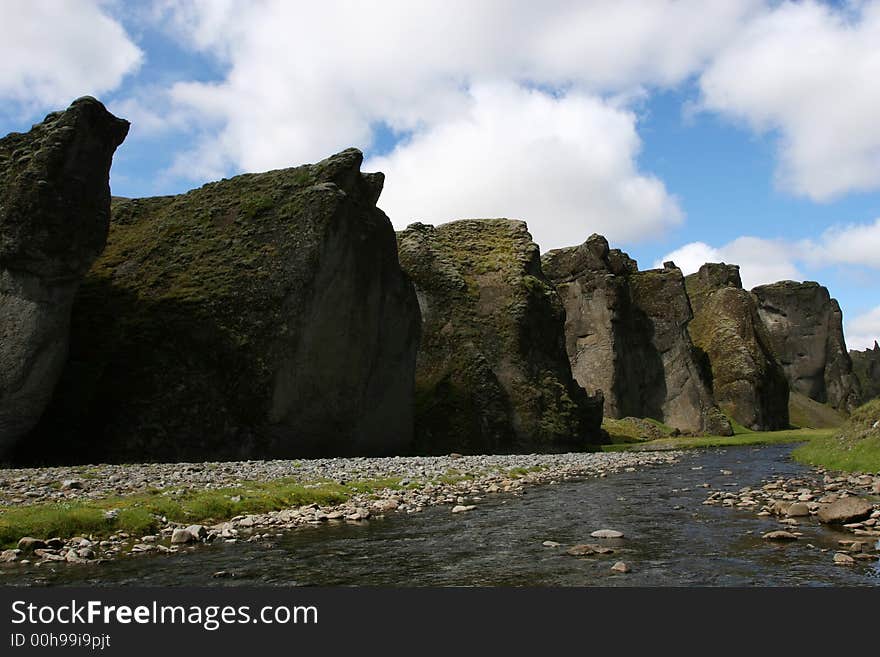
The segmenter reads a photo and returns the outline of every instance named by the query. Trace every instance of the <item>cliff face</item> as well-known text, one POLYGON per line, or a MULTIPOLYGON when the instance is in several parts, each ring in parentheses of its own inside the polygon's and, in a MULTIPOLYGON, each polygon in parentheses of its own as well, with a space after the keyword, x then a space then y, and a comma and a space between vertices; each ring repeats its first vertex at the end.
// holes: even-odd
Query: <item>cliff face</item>
POLYGON ((6 453, 36 424, 48 403, 67 356, 71 305, 82 278, 105 245, 110 215, 109 171, 114 152, 127 135, 129 123, 110 114, 101 103, 92 98, 78 98, 66 111, 50 114, 26 134, 13 133, 0 140, 0 456, 6 453))
POLYGON ((705 353, 711 367, 714 396, 720 407, 739 423, 754 430, 784 429, 789 426, 788 387, 783 370, 774 357, 769 336, 761 320, 755 298, 748 292, 743 290, 737 265, 705 264, 697 273, 685 277, 687 291, 694 313, 689 329, 694 345, 705 353))
MULTIPOLYGON (((376 204, 384 182, 381 174, 360 174, 361 153, 350 149, 314 165, 235 177, 177 196, 129 200, 115 198, 108 244, 83 284, 73 309, 71 354, 50 409, 35 432, 66 460, 144 460, 393 454, 408 451, 412 437, 413 379, 419 332, 419 311, 413 287, 399 267, 393 228, 376 204)), ((41 455, 25 452, 20 457, 38 459, 41 455)))
POLYGON ((853 372, 859 381, 862 398, 864 402, 880 397, 880 345, 875 341, 873 349, 867 349, 863 351, 850 350, 849 354, 853 367, 853 372))
POLYGON ((845 345, 842 327, 842 314, 836 300, 831 298, 827 289, 814 282, 784 281, 757 287, 751 291, 757 300, 759 314, 767 330, 772 350, 781 364, 792 389, 820 403, 827 403, 838 410, 851 411, 858 405, 861 396, 858 381, 852 372, 852 364, 845 345))
POLYGON ((573 380, 564 347, 564 312, 555 291, 543 275, 538 250, 523 222, 499 219, 457 221, 435 227, 416 223, 398 234, 401 263, 416 285, 423 325, 416 377, 417 400, 416 417, 417 444, 420 451, 443 453, 451 450, 471 452, 550 450, 580 446, 601 441, 602 398, 590 398, 573 380))
POLYGON ((730 424, 716 406, 704 371, 697 359, 687 330, 692 314, 681 271, 671 264, 663 270, 638 271, 636 262, 618 250, 610 250, 604 237, 593 235, 581 246, 551 251, 543 256, 544 270, 557 289, 566 311, 566 347, 574 376, 589 391, 603 390, 605 402, 605 414, 611 417, 651 417, 686 431, 716 434, 731 434, 730 424))

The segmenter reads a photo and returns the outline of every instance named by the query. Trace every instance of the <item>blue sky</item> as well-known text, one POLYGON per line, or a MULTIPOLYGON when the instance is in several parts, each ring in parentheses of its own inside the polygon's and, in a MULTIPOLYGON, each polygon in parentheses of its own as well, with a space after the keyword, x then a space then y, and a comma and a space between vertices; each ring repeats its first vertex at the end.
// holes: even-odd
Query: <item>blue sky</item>
POLYGON ((0 132, 21 131, 79 95, 94 94, 133 125, 128 139, 117 152, 111 178, 114 195, 135 196, 177 193, 222 176, 312 162, 353 144, 366 152, 365 168, 385 171, 388 180, 380 204, 398 228, 418 219, 432 223, 472 216, 506 216, 525 219, 542 249, 574 244, 599 231, 648 268, 671 256, 688 274, 708 259, 739 263, 747 286, 787 278, 821 281, 842 304, 850 346, 865 347, 880 335, 880 303, 874 283, 880 263, 880 91, 880 3, 656 0, 517 2, 388 2, 378 6, 269 0, 246 2, 76 0, 4 0, 0 34, 0 132))

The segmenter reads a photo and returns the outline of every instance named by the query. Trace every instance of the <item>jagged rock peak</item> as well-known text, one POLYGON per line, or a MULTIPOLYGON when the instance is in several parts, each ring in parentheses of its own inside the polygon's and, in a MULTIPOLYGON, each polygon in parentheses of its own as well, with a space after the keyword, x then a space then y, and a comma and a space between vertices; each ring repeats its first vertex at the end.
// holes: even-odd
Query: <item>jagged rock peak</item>
POLYGON ((67 110, 50 114, 27 133, 11 133, 0 141, 0 236, 0 266, 45 277, 75 279, 82 276, 103 248, 108 231, 110 206, 109 173, 113 154, 128 134, 129 123, 110 114, 101 102, 91 97, 83 97, 74 101, 67 110))

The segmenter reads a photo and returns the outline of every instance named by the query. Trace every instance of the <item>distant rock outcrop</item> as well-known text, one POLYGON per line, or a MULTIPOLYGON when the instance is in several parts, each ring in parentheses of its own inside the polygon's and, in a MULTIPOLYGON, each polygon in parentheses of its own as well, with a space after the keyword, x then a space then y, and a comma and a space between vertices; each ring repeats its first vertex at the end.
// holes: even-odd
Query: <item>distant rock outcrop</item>
POLYGON ((742 287, 738 266, 710 263, 702 266, 698 272, 684 278, 694 314, 689 331, 695 345, 706 354, 711 368, 714 396, 720 407, 739 423, 754 430, 769 430, 789 428, 788 385, 783 370, 775 358, 767 332, 761 320, 754 297, 742 287))
POLYGON ((692 314, 681 271, 670 262, 662 269, 639 271, 636 262, 619 250, 611 250, 604 237, 594 234, 582 245, 548 252, 542 258, 544 270, 558 291, 566 310, 566 346, 575 379, 589 391, 603 390, 606 415, 614 418, 633 417, 650 417, 684 431, 729 435, 732 431, 729 423, 715 404, 706 373, 698 360, 687 330, 692 314))
POLYGON ((861 389, 862 401, 865 402, 880 397, 880 346, 875 340, 873 349, 867 349, 863 351, 853 350, 849 351, 854 373, 858 379, 861 389))
MULTIPOLYGON (((412 437, 413 380, 420 322, 414 287, 400 269, 393 227, 376 203, 383 186, 383 174, 361 174, 362 153, 352 148, 314 165, 241 176, 209 184, 183 195, 141 199, 115 199, 108 246, 83 283, 73 310, 71 354, 50 409, 36 431, 42 450, 66 460, 162 460, 394 454, 409 451, 412 437)), ((23 453, 21 458, 39 459, 41 454, 23 453)))
POLYGON ((82 278, 104 247, 110 218, 109 172, 114 152, 128 134, 129 123, 110 114, 100 102, 87 96, 74 101, 66 111, 52 113, 26 133, 13 133, 0 140, 0 455, 6 453, 37 423, 51 397, 67 355, 71 306, 82 278))
POLYGON ((837 301, 831 297, 827 289, 815 282, 783 281, 757 287, 751 291, 758 301, 758 312, 767 330, 772 350, 783 367, 791 388, 820 403, 826 403, 839 410, 850 411, 858 406, 861 395, 858 381, 852 371, 852 363, 846 349, 842 327, 842 314, 837 301))
POLYGON ((602 398, 590 398, 573 380, 564 347, 564 312, 556 293, 543 274, 538 250, 523 222, 503 219, 461 220, 435 227, 416 223, 398 234, 401 264, 414 281, 422 313, 423 327, 416 379, 416 427, 418 450, 436 453, 547 450, 581 446, 601 441, 602 398))

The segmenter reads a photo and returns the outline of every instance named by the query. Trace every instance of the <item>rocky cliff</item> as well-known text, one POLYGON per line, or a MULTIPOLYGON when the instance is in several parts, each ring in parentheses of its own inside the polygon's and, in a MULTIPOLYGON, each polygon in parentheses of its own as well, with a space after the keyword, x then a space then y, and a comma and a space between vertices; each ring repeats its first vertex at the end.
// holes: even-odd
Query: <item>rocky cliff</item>
POLYGON ((581 246, 549 251, 542 259, 544 270, 557 289, 566 311, 565 335, 567 351, 576 380, 589 391, 603 390, 605 402, 605 414, 613 418, 651 417, 684 431, 727 435, 731 433, 730 424, 715 405, 706 373, 697 358, 687 330, 692 314, 681 271, 669 263, 665 269, 639 271, 636 262, 620 251, 611 249, 603 236, 593 235, 581 246))
POLYGON ((573 380, 564 347, 564 312, 556 293, 543 274, 538 250, 523 222, 501 219, 457 221, 435 227, 416 223, 398 234, 401 264, 415 283, 423 320, 423 329, 416 376, 416 431, 420 451, 439 453, 451 451, 479 452, 538 450, 542 451, 583 446, 601 440, 601 398, 591 398, 573 380))
POLYGON ((413 380, 419 332, 419 311, 413 287, 399 267, 394 232, 386 215, 375 206, 383 185, 383 174, 361 174, 362 153, 349 149, 315 165, 241 176, 207 185, 180 196, 114 200, 108 245, 85 279, 73 309, 70 357, 49 411, 35 432, 39 451, 25 450, 18 456, 35 460, 45 452, 60 460, 157 460, 396 454, 409 450, 412 437, 413 380))
POLYGON ((51 114, 25 134, 13 133, 0 140, 0 457, 7 453, 36 424, 49 401, 67 356, 71 306, 82 278, 105 245, 110 217, 109 171, 114 152, 127 135, 129 123, 112 115, 95 99, 86 97, 75 100, 67 110, 51 114))
POLYGON ((820 403, 827 403, 838 410, 851 411, 859 404, 861 394, 858 381, 852 372, 852 364, 845 345, 842 327, 842 314, 837 301, 831 297, 827 289, 814 282, 782 281, 774 284, 759 286, 751 291, 758 303, 758 312, 767 330, 772 350, 783 369, 792 389, 820 403))
POLYGON ((853 372, 859 381, 862 399, 865 402, 880 397, 880 345, 875 341, 873 349, 867 349, 863 351, 851 350, 849 354, 853 367, 853 372))
POLYGON ((754 430, 784 429, 789 426, 788 387, 783 370, 775 358, 771 346, 770 338, 761 320, 755 298, 742 287, 738 266, 710 263, 702 266, 698 272, 684 278, 694 314, 689 330, 694 345, 705 353, 711 367, 714 396, 720 407, 739 423, 754 430))

